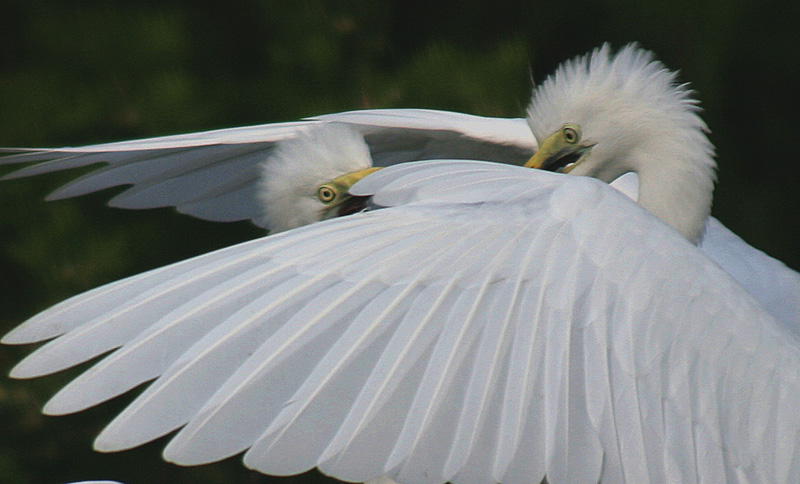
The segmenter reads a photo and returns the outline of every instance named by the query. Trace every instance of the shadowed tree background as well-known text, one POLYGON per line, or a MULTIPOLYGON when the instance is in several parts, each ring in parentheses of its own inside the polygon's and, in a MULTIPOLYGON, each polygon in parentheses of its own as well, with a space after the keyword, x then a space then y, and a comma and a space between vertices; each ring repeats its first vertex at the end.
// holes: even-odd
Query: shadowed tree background
MULTIPOLYGON (((449 0, 436 3, 425 1, 250 1, 4 0, 0 5, 0 146, 54 146, 75 145, 286 120, 343 110, 386 107, 425 107, 496 116, 522 116, 530 95, 531 77, 540 81, 562 61, 609 41, 618 47, 637 40, 696 88, 718 152, 720 171, 713 213, 745 240, 799 269, 798 235, 800 207, 796 109, 800 79, 800 3, 747 0, 679 1, 650 4, 631 0, 551 2, 449 0)), ((42 196, 81 173, 77 171, 0 183, 0 332, 4 333, 28 317, 65 298, 101 284, 263 234, 247 223, 217 224, 192 219, 168 209, 129 212, 103 206, 119 189, 70 200, 42 203, 42 196)), ((44 401, 85 366, 62 375, 22 382, 0 377, 0 483, 45 484, 84 479, 114 478, 130 484, 159 483, 259 483, 278 480, 244 470, 237 457, 217 464, 187 469, 163 463, 159 455, 166 439, 123 454, 102 455, 90 451, 92 438, 134 395, 129 395, 78 415, 54 418, 39 414, 44 401)), ((4 375, 30 348, 0 347, 0 372, 4 375)), ((298 483, 326 479, 315 471, 279 482, 298 483)), ((0 166, 0 176, 12 170, 0 166)))

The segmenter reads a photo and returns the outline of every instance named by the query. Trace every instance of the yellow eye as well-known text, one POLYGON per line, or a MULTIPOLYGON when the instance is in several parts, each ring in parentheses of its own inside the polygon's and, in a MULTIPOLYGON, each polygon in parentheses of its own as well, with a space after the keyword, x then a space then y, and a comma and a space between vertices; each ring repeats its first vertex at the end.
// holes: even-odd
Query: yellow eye
POLYGON ((565 141, 570 144, 576 144, 580 139, 581 135, 580 128, 576 125, 570 125, 572 124, 563 126, 562 131, 565 141))
POLYGON ((323 185, 318 188, 317 193, 318 199, 322 202, 326 204, 332 202, 336 198, 337 194, 334 188, 327 185, 323 185))

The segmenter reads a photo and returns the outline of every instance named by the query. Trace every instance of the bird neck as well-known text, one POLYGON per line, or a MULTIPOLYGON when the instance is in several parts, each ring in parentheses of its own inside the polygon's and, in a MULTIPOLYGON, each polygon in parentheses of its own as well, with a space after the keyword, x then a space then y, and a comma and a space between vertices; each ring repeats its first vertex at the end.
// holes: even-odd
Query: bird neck
POLYGON ((639 177, 639 204, 657 217, 677 230, 692 243, 699 244, 702 238, 707 220, 710 214, 713 193, 714 177, 713 169, 692 169, 672 163, 648 163, 636 171, 639 177))

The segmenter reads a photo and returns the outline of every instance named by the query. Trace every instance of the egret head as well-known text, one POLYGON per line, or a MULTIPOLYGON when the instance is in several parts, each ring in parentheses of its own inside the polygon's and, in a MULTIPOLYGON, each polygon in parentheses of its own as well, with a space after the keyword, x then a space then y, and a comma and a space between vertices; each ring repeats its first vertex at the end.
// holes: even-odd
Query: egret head
POLYGON ((676 83, 676 72, 670 71, 649 52, 632 43, 613 55, 607 44, 587 55, 564 63, 534 91, 528 114, 529 123, 540 148, 526 166, 595 177, 608 183, 628 172, 637 172, 640 180, 640 204, 695 242, 701 237, 710 209, 715 173, 714 150, 706 135, 706 125, 698 115, 697 103, 687 85, 676 83))
POLYGON ((342 124, 328 123, 323 126, 313 127, 293 138, 278 142, 261 168, 260 197, 264 212, 264 225, 274 233, 302 226, 314 222, 354 212, 360 210, 359 199, 350 196, 349 189, 355 182, 377 169, 372 167, 371 155, 362 135, 355 128, 342 124))

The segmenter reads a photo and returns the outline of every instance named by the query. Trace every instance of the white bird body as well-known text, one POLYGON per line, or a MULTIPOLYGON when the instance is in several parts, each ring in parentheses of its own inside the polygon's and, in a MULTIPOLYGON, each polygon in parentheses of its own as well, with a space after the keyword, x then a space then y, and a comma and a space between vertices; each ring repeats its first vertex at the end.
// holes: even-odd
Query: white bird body
MULTIPOLYGON (((149 380, 157 379, 99 435, 96 448, 107 451, 131 448, 180 428, 165 450, 165 459, 186 465, 209 462, 245 451, 246 466, 280 476, 316 467, 341 480, 362 481, 386 475, 405 484, 538 482, 546 475, 549 483, 741 482, 760 483, 800 482, 800 275, 743 243, 712 218, 700 249, 691 242, 699 218, 706 225, 706 205, 673 220, 647 205, 653 172, 631 162, 640 177, 638 205, 601 181, 493 163, 453 159, 394 165, 362 179, 350 191, 386 208, 320 222, 221 250, 113 283, 67 300, 30 319, 2 340, 14 344, 55 338, 20 363, 11 374, 22 379, 52 373, 118 348, 60 391, 44 409, 53 414, 76 412, 105 401, 149 380)), ((159 193, 164 173, 146 174, 131 161, 154 152, 123 152, 107 171, 89 175, 60 194, 69 196, 121 183, 135 183, 119 200, 138 206, 137 190, 159 193)), ((597 145, 571 172, 607 173, 595 163, 613 153, 600 146, 610 142, 585 119, 556 120, 551 127, 531 125, 540 141, 565 122, 582 122, 584 138, 597 145)), ((679 139, 700 148, 698 187, 713 181, 710 151, 692 107, 677 95, 693 134, 679 139)), ((343 143, 329 153, 358 153, 356 165, 366 164, 358 137, 341 134, 308 138, 319 145, 343 143)), ((189 159, 176 150, 166 168, 178 185, 194 176, 189 159)), ((652 66, 652 58, 631 46, 614 58, 596 53, 591 58, 600 69, 626 53, 640 60, 616 67, 652 66)), ((26 169, 28 174, 100 158, 80 155, 26 169)), ((211 184, 202 203, 233 198, 235 182, 216 192, 211 184)), ((158 202, 196 207, 179 190, 158 202)), ((525 154, 525 145, 508 141, 498 153, 525 154)), ((414 154, 389 155, 385 144, 370 147, 397 162, 414 154)), ((376 131, 356 123, 369 142, 376 131)), ((256 219, 264 214, 251 210, 235 217, 256 219)), ((407 122, 383 112, 386 124, 407 122)), ((421 131, 423 139, 436 139, 438 131, 421 131)), ((617 182, 630 194, 630 177, 617 182)), ((206 170, 219 166, 203 156, 206 170)), ((346 115, 363 121, 370 113, 346 115)))

